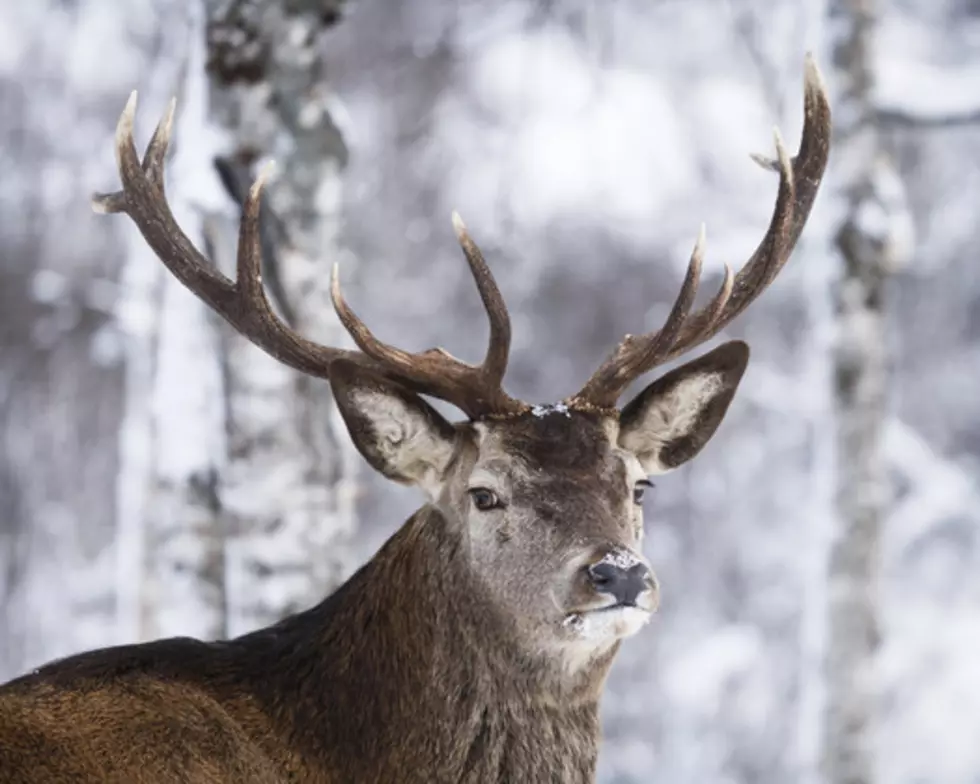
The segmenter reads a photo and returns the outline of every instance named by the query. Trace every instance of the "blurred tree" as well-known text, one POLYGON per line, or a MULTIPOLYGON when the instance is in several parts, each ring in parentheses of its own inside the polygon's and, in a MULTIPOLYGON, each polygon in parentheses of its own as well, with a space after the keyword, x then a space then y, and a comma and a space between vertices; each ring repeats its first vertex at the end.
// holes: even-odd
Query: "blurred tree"
POLYGON ((123 353, 114 314, 123 250, 119 238, 90 212, 88 195, 110 177, 112 128, 124 94, 140 72, 149 93, 172 83, 176 75, 171 55, 181 24, 162 24, 176 3, 166 0, 133 4, 110 15, 101 4, 79 0, 5 5, 0 10, 0 26, 8 35, 0 75, 0 155, 4 168, 0 195, 0 549, 0 678, 48 659, 117 640, 115 550, 119 422, 125 391, 123 353), (92 39, 96 33, 106 37, 102 45, 92 39))
MULTIPOLYGON (((227 140, 215 162, 226 190, 240 205, 262 159, 272 157, 276 163, 263 207, 264 279, 281 316, 308 337, 334 345, 348 340, 333 313, 329 292, 330 266, 337 258, 342 169, 348 152, 333 116, 336 98, 323 62, 323 34, 340 19, 340 0, 232 0, 206 0, 209 103, 212 120, 227 140)), ((271 623, 329 593, 346 575, 349 564, 344 546, 353 524, 353 451, 336 415, 327 385, 283 367, 222 325, 222 374, 225 382, 227 460, 218 482, 223 525, 227 535, 229 634, 271 623)), ((208 240, 229 273, 233 270, 238 221, 212 220, 208 240)))
MULTIPOLYGON (((128 245, 119 312, 126 339, 126 405, 121 432, 122 457, 119 481, 119 610, 121 637, 145 639, 175 634, 211 638, 225 635, 227 625, 225 546, 218 481, 225 464, 224 385, 216 326, 203 306, 169 274, 127 219, 119 217, 110 219, 124 230, 128 245)), ((170 52, 179 69, 174 80, 159 91, 141 90, 142 103, 137 119, 137 138, 149 136, 149 127, 162 116, 166 100, 175 95, 177 106, 167 196, 177 220, 198 248, 202 245, 205 209, 228 209, 210 161, 217 136, 208 118, 204 73, 204 15, 198 0, 183 1, 166 26, 181 30, 170 52)))
POLYGON ((889 378, 886 333, 887 278, 904 250, 896 243, 896 226, 907 210, 889 150, 882 135, 874 101, 873 39, 878 10, 873 0, 835 0, 829 4, 832 54, 838 88, 835 128, 836 181, 844 199, 842 219, 835 233, 835 243, 843 264, 837 287, 837 340, 834 355, 837 410, 837 516, 839 528, 833 540, 828 568, 828 637, 825 666, 827 697, 823 743, 823 769, 829 784, 868 784, 875 780, 873 725, 876 697, 872 675, 879 634, 878 576, 882 524, 888 508, 882 444, 887 408, 889 378))
MULTIPOLYGON (((272 622, 328 593, 343 578, 347 563, 342 543, 352 527, 352 472, 325 384, 286 369, 246 341, 191 296, 168 273, 163 275, 157 327, 134 355, 155 351, 156 364, 130 387, 135 400, 159 399, 140 425, 150 433, 150 495, 145 499, 146 587, 139 612, 141 637, 188 633, 207 638, 237 634, 272 622)), ((339 19, 338 4, 205 1, 193 30, 177 125, 170 197, 189 234, 233 278, 239 210, 259 164, 272 156, 277 162, 263 208, 264 277, 279 313, 305 334, 332 344, 345 339, 328 300, 329 261, 336 257, 340 178, 347 151, 331 114, 332 90, 321 63, 322 33, 339 19)), ((133 250, 132 265, 161 267, 144 248, 133 250)))
POLYGON ((352 467, 324 385, 286 370, 231 332, 165 271, 127 220, 93 217, 87 202, 92 191, 117 187, 112 162, 112 128, 128 90, 140 87, 139 138, 144 138, 172 94, 179 98, 167 196, 190 238, 223 265, 233 265, 238 204, 262 157, 278 158, 264 214, 267 272, 276 306, 301 332, 328 342, 344 339, 333 319, 326 285, 335 252, 344 143, 331 117, 332 94, 321 64, 323 33, 340 18, 337 2, 213 2, 202 0, 144 0, 108 15, 103 4, 74 0, 5 7, 0 21, 25 44, 9 50, 0 70, 0 150, 7 168, 2 187, 0 363, 0 674, 11 675, 45 660, 90 647, 173 633, 215 637, 264 624, 327 593, 349 569, 342 543, 352 524, 352 467), (41 86, 54 99, 32 100, 41 86))
MULTIPOLYGON (((901 479, 933 486, 939 465, 956 477, 958 471, 928 449, 915 451, 920 436, 893 415, 895 393, 907 386, 892 379, 889 326, 889 277, 908 266, 915 242, 909 194, 898 170, 896 148, 908 131, 955 128, 980 121, 980 104, 973 89, 959 87, 971 79, 970 62, 961 63, 962 70, 946 67, 899 71, 916 81, 890 79, 892 84, 879 85, 881 49, 875 36, 885 9, 873 0, 831 0, 829 29, 838 85, 833 174, 844 208, 834 239, 843 264, 837 291, 837 342, 834 354, 837 408, 837 505, 840 528, 831 548, 828 581, 828 638, 825 666, 827 697, 823 743, 823 771, 829 784, 867 784, 877 779, 882 766, 894 771, 888 760, 877 758, 873 721, 878 711, 878 651, 883 623, 880 579, 886 547, 882 523, 901 528, 908 515, 903 506, 893 507, 885 474, 888 467, 901 479), (914 452, 914 469, 907 463, 914 452)), ((916 528, 947 525, 949 508, 957 508, 956 481, 949 480, 947 504, 933 504, 928 515, 919 507, 916 528)), ((904 348, 912 344, 922 325, 913 317, 898 325, 904 348)), ((927 373, 930 409, 936 407, 932 392, 938 385, 935 374, 927 373)), ((950 9, 923 4, 918 13, 948 14, 950 9)), ((918 489, 905 499, 905 508, 918 498, 918 489)), ((913 145, 924 149, 921 137, 913 145)))

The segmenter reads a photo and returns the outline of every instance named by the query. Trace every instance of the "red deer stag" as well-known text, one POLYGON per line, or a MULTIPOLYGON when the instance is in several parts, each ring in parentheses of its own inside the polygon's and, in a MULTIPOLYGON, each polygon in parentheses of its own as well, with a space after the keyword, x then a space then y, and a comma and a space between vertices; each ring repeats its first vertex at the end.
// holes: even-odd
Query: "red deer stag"
POLYGON ((511 341, 508 311, 483 257, 457 216, 454 225, 490 320, 490 340, 484 363, 473 367, 438 349, 412 354, 378 340, 344 301, 333 272, 333 305, 360 351, 324 347, 299 336, 274 314, 261 284, 258 227, 261 180, 253 186, 243 211, 235 282, 219 273, 179 229, 164 197, 164 165, 173 111, 158 125, 141 162, 133 142, 135 93, 121 116, 115 141, 122 191, 94 199, 98 211, 128 214, 159 258, 186 286, 255 344, 293 368, 328 380, 354 443, 370 465, 397 482, 422 487, 428 500, 353 577, 319 605, 258 631, 220 643, 179 638, 93 651, 49 664, 0 688, 0 778, 5 784, 65 782, 594 782, 600 734, 597 704, 620 642, 644 626, 657 604, 657 582, 640 550, 643 528, 640 503, 648 475, 669 471, 695 456, 719 427, 748 361, 748 347, 731 341, 661 376, 621 409, 616 402, 633 379, 709 340, 748 306, 779 274, 804 227, 826 166, 830 131, 829 103, 816 66, 808 57, 805 69, 805 119, 799 153, 791 159, 776 134, 778 193, 770 225, 757 249, 736 276, 727 268, 721 288, 702 308, 693 308, 702 262, 702 242, 696 244, 678 297, 661 330, 624 339, 578 392, 555 405, 532 406, 508 396, 502 386, 511 341), (468 419, 452 425, 422 399, 423 393, 456 405, 468 419))

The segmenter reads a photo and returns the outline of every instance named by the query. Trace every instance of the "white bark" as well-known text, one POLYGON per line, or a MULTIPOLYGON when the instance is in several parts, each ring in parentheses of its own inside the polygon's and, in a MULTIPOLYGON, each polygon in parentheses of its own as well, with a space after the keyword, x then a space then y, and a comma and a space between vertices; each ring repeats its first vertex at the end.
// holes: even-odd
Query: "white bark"
MULTIPOLYGON (((128 318, 127 410, 121 434, 123 468, 120 478, 120 631, 145 639, 178 634, 212 638, 226 633, 224 545, 217 485, 225 453, 223 391, 217 337, 204 306, 166 271, 135 230, 130 229, 130 252, 124 279, 123 317, 128 318)), ((164 110, 167 91, 179 94, 174 150, 169 163, 168 198, 179 223, 197 245, 203 236, 201 206, 221 203, 217 179, 208 176, 214 136, 207 127, 203 69, 203 15, 184 3, 172 9, 166 26, 173 32, 173 46, 186 52, 181 62, 184 78, 177 88, 152 90, 140 109, 138 126, 144 139, 164 110)))
POLYGON ((872 0, 839 0, 830 4, 839 95, 835 145, 836 170, 845 200, 845 212, 835 238, 843 263, 837 301, 838 330, 835 351, 835 387, 837 399, 837 503, 840 528, 831 549, 828 592, 827 700, 823 746, 823 770, 829 784, 869 784, 875 780, 874 737, 875 692, 872 674, 878 646, 880 609, 877 590, 882 522, 887 504, 882 447, 889 377, 885 327, 886 279, 902 263, 910 245, 904 195, 878 130, 874 102, 872 47, 878 10, 872 0))
POLYGON ((0 579, 0 681, 49 659, 114 641, 116 634, 116 588, 113 571, 115 518, 113 491, 119 466, 115 440, 123 391, 121 354, 111 312, 122 254, 115 230, 91 214, 87 195, 112 181, 112 105, 141 70, 157 69, 148 54, 160 41, 150 2, 133 2, 108 15, 102 2, 40 2, 5 4, 0 7, 0 86, 5 106, 0 125, 0 155, 4 172, 0 180, 0 431, 0 537, 5 554, 0 579))
MULTIPOLYGON (((323 4, 260 2, 207 2, 209 68, 212 114, 232 138, 224 158, 240 189, 256 172, 253 150, 276 161, 264 213, 264 280, 279 308, 301 333, 334 346, 347 340, 334 316, 329 295, 329 265, 336 259, 340 198, 340 171, 346 152, 330 113, 332 91, 322 72, 319 48, 321 35, 330 23, 323 4)), ((229 533, 228 562, 229 631, 236 634, 272 622, 325 596, 347 575, 346 542, 353 526, 352 449, 341 431, 326 382, 307 378, 275 362, 225 326, 223 336, 229 454, 220 482, 225 527, 229 533)), ((231 269, 237 234, 235 222, 214 220, 211 240, 224 266, 231 269)))
MULTIPOLYGON (((124 309, 130 316, 127 414, 121 443, 125 460, 119 495, 123 524, 120 533, 120 635, 135 628, 142 639, 179 633, 212 639, 264 625, 323 596, 343 578, 346 559, 340 543, 352 525, 351 461, 343 458, 326 386, 285 368, 235 334, 169 275, 133 230, 124 309)), ((198 246, 213 251, 218 263, 233 276, 238 217, 221 185, 214 163, 217 156, 239 163, 251 149, 276 156, 280 173, 269 190, 278 223, 268 245, 280 294, 301 332, 326 342, 342 340, 329 303, 327 266, 315 261, 336 245, 340 161, 345 151, 325 105, 331 96, 315 67, 318 34, 326 25, 323 15, 281 11, 278 4, 194 3, 189 4, 190 25, 170 22, 188 44, 168 181, 168 197, 179 223, 198 246), (248 79, 233 70, 258 52, 248 79), (245 37, 237 37, 236 25, 247 27, 245 37), (259 37, 257 50, 247 35, 259 37)), ((144 100, 139 123, 146 133, 163 108, 144 100)))

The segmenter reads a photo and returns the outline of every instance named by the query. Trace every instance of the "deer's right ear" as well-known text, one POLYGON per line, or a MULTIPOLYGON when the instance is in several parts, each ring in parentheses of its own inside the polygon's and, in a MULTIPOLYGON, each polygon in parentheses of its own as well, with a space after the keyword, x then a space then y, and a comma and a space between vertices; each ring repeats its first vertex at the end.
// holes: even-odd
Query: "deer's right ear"
POLYGON ((374 468, 389 478, 402 483, 418 485, 432 497, 438 495, 446 469, 453 454, 455 430, 437 411, 420 397, 352 362, 339 360, 330 365, 330 383, 340 412, 357 449, 374 468))
POLYGON ((730 341, 692 361, 678 367, 652 383, 623 408, 620 417, 619 445, 635 454, 647 474, 658 474, 670 471, 693 457, 701 450, 715 432, 726 412, 748 362, 749 352, 747 345, 740 341, 730 341))

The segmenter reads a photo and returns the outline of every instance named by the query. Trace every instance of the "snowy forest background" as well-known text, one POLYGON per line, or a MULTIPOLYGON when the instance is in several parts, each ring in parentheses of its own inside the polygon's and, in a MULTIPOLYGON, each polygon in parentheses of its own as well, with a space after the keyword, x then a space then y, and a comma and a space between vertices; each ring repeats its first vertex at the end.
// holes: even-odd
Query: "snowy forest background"
POLYGON ((980 4, 973 0, 665 0, 4 0, 0 16, 0 680, 80 649, 166 635, 222 636, 241 632, 315 602, 354 571, 417 505, 419 497, 376 478, 354 454, 322 382, 299 379, 229 332, 164 272, 126 218, 93 215, 89 195, 118 188, 111 147, 115 122, 131 89, 139 88, 138 137, 145 140, 173 94, 179 106, 168 193, 185 228, 222 267, 233 263, 238 197, 264 160, 275 158, 265 237, 272 295, 304 333, 329 342, 345 341, 328 305, 329 266, 338 259, 349 300, 379 335, 414 350, 440 345, 465 358, 479 357, 487 328, 448 218, 458 208, 490 261, 511 308, 516 338, 507 389, 524 399, 553 401, 575 390, 622 334, 657 327, 673 299, 701 220, 709 227, 705 288, 712 291, 725 261, 740 265, 761 237, 772 207, 777 179, 748 160, 751 152, 770 154, 775 123, 794 150, 802 118, 803 54, 814 51, 834 100, 835 134, 828 177, 795 256, 776 284, 724 336, 748 339, 754 357, 723 428, 697 461, 659 481, 648 502, 647 550, 664 588, 663 610, 623 649, 605 697, 602 782, 977 784, 980 780, 980 270, 974 249, 980 240, 980 4))

